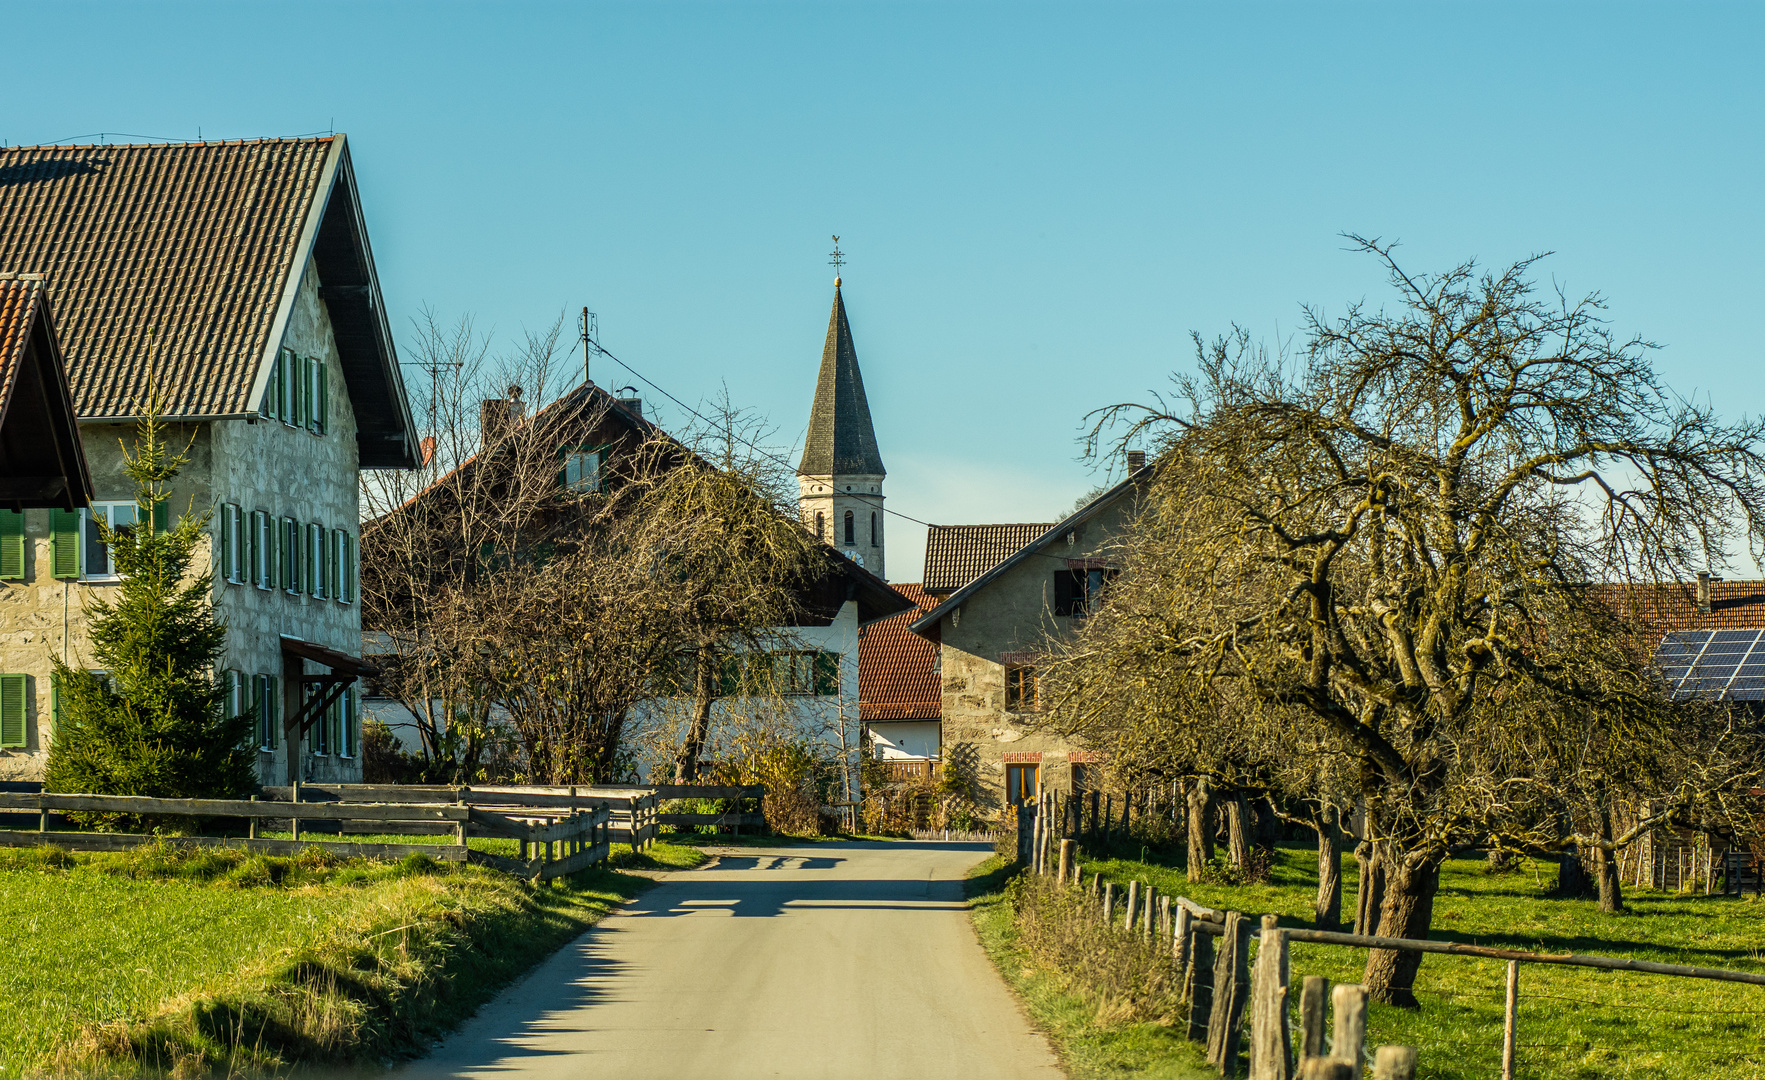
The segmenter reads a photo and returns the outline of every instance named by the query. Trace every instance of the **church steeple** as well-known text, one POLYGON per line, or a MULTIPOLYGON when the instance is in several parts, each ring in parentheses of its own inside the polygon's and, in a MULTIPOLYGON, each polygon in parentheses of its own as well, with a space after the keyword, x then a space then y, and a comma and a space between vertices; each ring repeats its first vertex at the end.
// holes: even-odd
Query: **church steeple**
POLYGON ((823 539, 878 575, 883 576, 883 522, 881 485, 885 477, 841 291, 841 279, 835 278, 835 292, 803 454, 798 469, 801 508, 805 521, 823 539))
POLYGON ((835 277, 835 292, 804 451, 798 470, 798 475, 886 475, 878 448, 841 291, 841 280, 835 277))

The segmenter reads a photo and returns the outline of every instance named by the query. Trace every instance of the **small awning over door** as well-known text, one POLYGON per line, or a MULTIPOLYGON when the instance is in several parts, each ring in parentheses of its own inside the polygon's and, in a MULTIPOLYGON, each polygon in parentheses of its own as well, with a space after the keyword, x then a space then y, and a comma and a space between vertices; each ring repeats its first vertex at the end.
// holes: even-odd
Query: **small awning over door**
POLYGON ((336 650, 283 635, 280 640, 283 656, 324 665, 330 671, 325 674, 303 674, 300 679, 303 688, 313 688, 316 692, 304 694, 301 709, 290 721, 290 727, 297 726, 302 735, 360 678, 379 674, 379 669, 374 665, 336 650))

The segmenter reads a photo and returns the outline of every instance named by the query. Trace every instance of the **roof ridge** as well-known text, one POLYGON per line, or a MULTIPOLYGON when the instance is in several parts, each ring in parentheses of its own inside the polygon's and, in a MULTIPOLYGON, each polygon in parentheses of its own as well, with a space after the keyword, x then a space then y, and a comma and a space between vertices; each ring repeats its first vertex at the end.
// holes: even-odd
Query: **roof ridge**
POLYGON ((312 136, 273 136, 218 140, 197 140, 125 143, 74 143, 20 144, 0 146, 0 153, 33 150, 126 149, 146 149, 179 148, 210 146, 238 146, 280 143, 314 143, 328 141, 345 136, 341 131, 326 135, 312 136))

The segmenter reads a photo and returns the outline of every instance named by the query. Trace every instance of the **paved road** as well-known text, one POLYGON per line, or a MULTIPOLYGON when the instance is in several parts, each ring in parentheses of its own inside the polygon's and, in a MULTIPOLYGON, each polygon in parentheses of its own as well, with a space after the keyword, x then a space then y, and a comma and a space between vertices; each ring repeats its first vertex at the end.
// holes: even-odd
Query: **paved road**
POLYGON ((491 1004, 431 1056, 402 1070, 412 1080, 441 1077, 530 1078, 537 1080, 744 1080, 748 1078, 1058 1080, 1062 1075, 1044 1040, 1031 1027, 975 939, 961 893, 963 872, 986 854, 982 844, 904 842, 828 844, 730 851, 705 869, 675 874, 571 944, 491 1004))

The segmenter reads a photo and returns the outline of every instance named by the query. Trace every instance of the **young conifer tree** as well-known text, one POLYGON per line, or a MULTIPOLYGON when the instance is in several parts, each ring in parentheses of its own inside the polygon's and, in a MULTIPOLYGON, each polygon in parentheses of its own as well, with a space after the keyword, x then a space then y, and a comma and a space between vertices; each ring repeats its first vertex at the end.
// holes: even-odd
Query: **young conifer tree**
POLYGON ((254 725, 249 715, 226 716, 226 694, 215 678, 226 629, 214 618, 210 573, 189 573, 210 516, 181 515, 174 526, 166 522, 170 483, 187 463, 188 455, 169 451, 159 400, 154 400, 138 426, 134 452, 123 450, 127 474, 136 482, 136 527, 98 526, 121 579, 115 599, 89 602, 91 660, 104 677, 54 661, 60 709, 47 764, 46 786, 49 791, 193 798, 222 798, 246 795, 256 787, 253 753, 246 747, 254 725))

